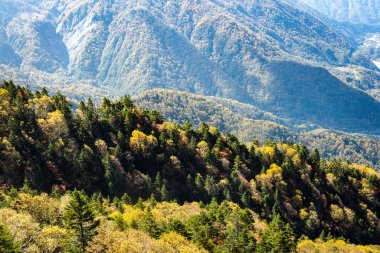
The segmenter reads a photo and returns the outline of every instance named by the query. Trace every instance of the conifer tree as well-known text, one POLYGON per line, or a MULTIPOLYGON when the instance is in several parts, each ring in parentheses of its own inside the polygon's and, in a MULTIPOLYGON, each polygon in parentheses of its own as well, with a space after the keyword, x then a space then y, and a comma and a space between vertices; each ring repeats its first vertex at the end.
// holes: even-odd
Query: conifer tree
POLYGON ((166 184, 163 184, 163 185, 160 190, 160 194, 162 202, 163 201, 168 201, 169 199, 169 192, 168 192, 166 184))
POLYGON ((20 252, 18 245, 15 243, 13 238, 11 234, 6 230, 6 228, 0 225, 0 252, 3 253, 16 253, 20 252))
POLYGON ((255 246, 255 241, 251 233, 252 229, 253 222, 247 209, 238 213, 232 214, 232 220, 231 225, 227 232, 227 237, 223 243, 222 248, 227 252, 245 253, 249 253, 254 252, 255 246))
POLYGON ((260 243, 258 244, 256 252, 259 253, 290 253, 295 251, 296 242, 295 237, 293 231, 290 226, 282 221, 279 215, 276 215, 270 223, 269 226, 262 235, 260 243))
POLYGON ((130 196, 126 193, 125 192, 121 199, 122 203, 127 204, 131 204, 132 201, 131 200, 130 196))
POLYGON ((160 230, 157 225, 153 217, 150 207, 147 207, 144 214, 143 221, 141 225, 141 229, 147 233, 151 236, 155 238, 158 238, 160 235, 160 230))
POLYGON ((102 160, 102 162, 104 167, 105 175, 105 179, 107 184, 107 188, 109 193, 113 193, 114 188, 113 179, 112 172, 113 174, 114 167, 111 159, 109 153, 106 153, 105 157, 102 160))
POLYGON ((116 149, 115 147, 114 153, 115 157, 120 161, 122 161, 123 157, 123 151, 120 144, 117 144, 116 149))
POLYGON ((77 236, 79 240, 80 247, 82 252, 85 252, 85 249, 88 243, 92 238, 95 234, 96 227, 99 225, 99 221, 95 219, 95 215, 91 205, 90 205, 86 196, 79 191, 75 190, 72 194, 72 198, 67 207, 63 216, 67 227, 73 230, 77 236))
POLYGON ((249 193, 246 191, 244 191, 243 195, 242 193, 241 201, 244 207, 249 207, 250 205, 251 200, 249 199, 251 199, 249 193))

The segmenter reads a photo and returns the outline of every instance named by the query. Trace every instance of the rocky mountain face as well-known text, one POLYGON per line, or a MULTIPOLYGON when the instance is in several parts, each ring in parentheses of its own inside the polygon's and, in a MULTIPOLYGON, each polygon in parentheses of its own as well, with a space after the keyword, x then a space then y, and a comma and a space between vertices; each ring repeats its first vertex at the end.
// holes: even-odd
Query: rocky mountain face
POLYGON ((82 97, 84 91, 96 96, 112 93, 115 97, 125 94, 136 94, 155 88, 163 88, 232 99, 255 106, 261 110, 273 113, 280 117, 308 124, 348 131, 380 134, 380 102, 374 99, 380 87, 380 74, 372 60, 357 52, 359 46, 343 33, 310 14, 280 0, 140 0, 132 1, 110 0, 54 0, 42 1, 0 0, 0 77, 7 79, 16 79, 33 87, 42 83, 62 88, 67 95, 82 97))

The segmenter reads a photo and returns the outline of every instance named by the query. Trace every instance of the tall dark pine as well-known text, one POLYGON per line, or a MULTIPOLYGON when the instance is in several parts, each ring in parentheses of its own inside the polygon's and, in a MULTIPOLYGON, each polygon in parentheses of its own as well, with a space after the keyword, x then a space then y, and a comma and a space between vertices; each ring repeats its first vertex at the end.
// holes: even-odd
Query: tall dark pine
POLYGON ((99 221, 95 219, 95 215, 93 210, 91 206, 88 201, 87 197, 79 191, 75 190, 72 194, 72 198, 67 207, 64 214, 64 219, 68 228, 74 230, 79 239, 80 245, 82 252, 85 252, 85 249, 88 243, 92 238, 95 234, 96 228, 99 224, 99 221))

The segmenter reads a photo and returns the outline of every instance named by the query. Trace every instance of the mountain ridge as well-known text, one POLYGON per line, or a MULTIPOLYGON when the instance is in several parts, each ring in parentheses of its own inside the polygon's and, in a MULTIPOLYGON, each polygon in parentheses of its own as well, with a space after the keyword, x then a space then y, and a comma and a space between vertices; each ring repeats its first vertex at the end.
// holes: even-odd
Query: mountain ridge
POLYGON ((262 143, 269 139, 279 142, 284 141, 288 141, 301 143, 313 149, 317 148, 325 158, 338 157, 350 160, 357 163, 364 164, 380 169, 380 155, 376 152, 380 147, 380 136, 376 136, 356 134, 351 134, 334 130, 324 129, 317 125, 299 125, 298 123, 286 118, 280 118, 270 113, 261 110, 251 105, 243 104, 230 99, 202 96, 184 92, 159 89, 155 89, 133 97, 134 102, 141 107, 160 111, 166 119, 183 125, 187 121, 191 122, 194 126, 198 126, 203 122, 217 127, 224 133, 228 132, 234 134, 241 140, 245 142, 251 142, 252 138, 256 138, 262 143))

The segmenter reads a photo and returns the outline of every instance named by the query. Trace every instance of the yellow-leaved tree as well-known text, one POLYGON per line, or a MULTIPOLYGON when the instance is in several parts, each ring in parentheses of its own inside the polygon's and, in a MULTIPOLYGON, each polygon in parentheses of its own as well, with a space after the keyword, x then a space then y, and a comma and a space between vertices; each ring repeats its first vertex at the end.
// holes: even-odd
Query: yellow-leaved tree
POLYGON ((158 143, 157 138, 152 135, 147 135, 144 133, 138 130, 134 130, 130 139, 130 145, 133 152, 143 157, 150 157, 156 147, 157 147, 158 143))
POLYGON ((38 119, 38 123, 42 130, 44 134, 48 137, 49 141, 55 141, 59 139, 67 136, 69 132, 68 126, 63 114, 58 110, 55 111, 50 113, 49 112, 46 119, 42 118, 38 119))

